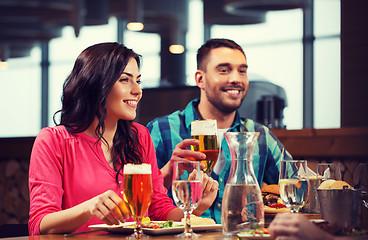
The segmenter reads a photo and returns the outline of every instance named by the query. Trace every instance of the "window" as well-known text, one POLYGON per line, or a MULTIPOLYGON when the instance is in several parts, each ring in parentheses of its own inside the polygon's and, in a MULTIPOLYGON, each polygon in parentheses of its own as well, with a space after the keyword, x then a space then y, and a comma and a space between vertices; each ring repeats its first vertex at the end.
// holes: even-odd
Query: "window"
POLYGON ((301 9, 294 9, 296 10, 272 11, 267 13, 265 23, 240 26, 216 26, 212 27, 212 33, 211 37, 222 38, 224 37, 232 39, 242 46, 246 54, 249 67, 248 74, 250 81, 259 80, 264 80, 269 81, 284 88, 287 96, 287 106, 284 110, 284 123, 288 129, 299 129, 303 127, 303 77, 302 73, 303 69, 303 59, 302 38, 303 14, 301 9))
MULTIPOLYGON (((250 80, 267 80, 284 88, 286 92, 288 104, 284 111, 284 123, 288 129, 299 129, 303 127, 303 108, 302 101, 303 87, 302 25, 303 13, 301 9, 274 11, 267 13, 266 22, 261 24, 234 26, 213 25, 211 29, 211 37, 226 37, 234 40, 244 48, 248 60, 250 80)), ((314 128, 340 128, 340 0, 314 0, 314 31, 315 35, 314 52, 314 128)), ((0 137, 33 136, 37 135, 40 129, 41 121, 41 51, 39 47, 34 47, 29 57, 9 59, 9 67, 5 70, 0 70, 0 92, 1 96, 0 107, 2 114, 0 121, 0 137)), ((116 18, 111 18, 108 25, 94 26, 86 26, 81 28, 80 36, 76 39, 73 27, 64 27, 62 37, 50 41, 49 48, 50 69, 49 74, 49 127, 54 125, 52 119, 53 115, 61 106, 61 96, 63 82, 71 71, 75 60, 82 50, 95 43, 110 41, 117 41, 117 22, 116 18)), ((125 31, 124 36, 124 44, 143 55, 142 74, 142 88, 158 87, 160 79, 160 35, 151 33, 138 33, 125 31)), ((187 85, 195 85, 194 74, 196 68, 196 51, 204 41, 203 32, 203 4, 201 0, 189 0, 189 29, 187 34, 186 65, 187 85)))

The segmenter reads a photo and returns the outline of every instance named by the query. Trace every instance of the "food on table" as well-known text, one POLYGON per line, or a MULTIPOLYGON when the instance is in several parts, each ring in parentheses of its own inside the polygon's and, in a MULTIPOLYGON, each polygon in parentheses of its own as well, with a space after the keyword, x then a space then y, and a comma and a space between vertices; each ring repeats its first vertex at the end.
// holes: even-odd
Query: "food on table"
MULTIPOLYGON (((173 222, 172 220, 164 221, 151 221, 149 217, 146 217, 142 219, 141 223, 141 227, 144 228, 159 229, 164 228, 177 227, 181 227, 184 225, 178 222, 173 222)), ((130 228, 134 228, 136 227, 136 223, 125 226, 126 227, 130 228)), ((120 223, 119 227, 120 226, 124 226, 124 223, 120 223)), ((116 226, 118 226, 117 224, 116 226)))
POLYGON ((241 232, 237 235, 243 237, 250 236, 248 237, 257 236, 262 236, 267 235, 269 234, 269 230, 270 229, 261 227, 257 224, 255 224, 254 223, 253 228, 249 229, 244 232, 241 232))
POLYGON ((351 185, 344 181, 329 179, 330 180, 323 181, 318 188, 319 189, 343 189, 345 185, 346 186, 350 189, 353 189, 351 185))
POLYGON ((264 207, 264 212, 267 213, 275 213, 290 212, 290 209, 288 209, 280 198, 279 185, 275 184, 270 184, 272 185, 267 185, 262 188, 261 190, 263 199, 264 207))
MULTIPOLYGON (((199 217, 195 215, 191 214, 190 217, 190 221, 192 226, 209 225, 214 225, 217 223, 211 218, 205 218, 199 217)), ((185 223, 184 217, 181 221, 182 224, 186 224, 185 223)))
POLYGON ((183 226, 182 224, 178 224, 173 222, 174 221, 168 220, 170 221, 154 222, 153 221, 147 222, 142 222, 141 226, 144 228, 148 228, 155 229, 165 228, 176 227, 183 226))

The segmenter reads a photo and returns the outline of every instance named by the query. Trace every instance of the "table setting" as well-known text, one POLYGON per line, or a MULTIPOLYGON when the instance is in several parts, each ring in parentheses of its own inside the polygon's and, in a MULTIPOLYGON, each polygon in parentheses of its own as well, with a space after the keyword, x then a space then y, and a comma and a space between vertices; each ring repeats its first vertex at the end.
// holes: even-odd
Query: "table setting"
MULTIPOLYGON (((124 201, 133 218, 134 222, 127 222, 116 225, 97 224, 88 226, 91 231, 87 232, 66 234, 64 238, 99 238, 103 236, 110 238, 142 239, 159 237, 163 239, 177 238, 230 239, 272 239, 268 227, 277 214, 286 213, 303 215, 320 228, 333 235, 352 235, 368 237, 368 231, 358 227, 357 219, 359 208, 368 207, 366 196, 367 190, 366 175, 361 173, 358 177, 358 182, 356 190, 349 183, 342 181, 340 166, 335 163, 321 163, 317 165, 317 172, 312 171, 308 166, 308 161, 301 159, 284 159, 284 149, 280 161, 279 183, 260 188, 254 173, 252 162, 252 152, 259 133, 253 132, 228 132, 223 135, 231 150, 232 168, 226 184, 222 202, 221 220, 222 224, 218 224, 210 218, 198 217, 192 214, 202 197, 202 174, 210 174, 215 164, 207 164, 205 173, 201 168, 201 162, 189 160, 183 161, 175 161, 173 165, 172 193, 175 204, 184 211, 184 217, 181 222, 167 221, 151 221, 150 217, 145 217, 151 202, 152 192, 151 165, 147 164, 128 164, 124 166, 124 181, 123 185, 124 201)), ((40 235, 28 239, 59 239, 58 235, 40 235)), ((200 151, 206 151, 206 146, 212 149, 217 148, 217 144, 203 144, 200 151)), ((207 136, 205 132, 196 132, 195 136, 207 136)), ((202 142, 209 137, 197 137, 202 142)), ((204 128, 202 124, 200 129, 204 128)))

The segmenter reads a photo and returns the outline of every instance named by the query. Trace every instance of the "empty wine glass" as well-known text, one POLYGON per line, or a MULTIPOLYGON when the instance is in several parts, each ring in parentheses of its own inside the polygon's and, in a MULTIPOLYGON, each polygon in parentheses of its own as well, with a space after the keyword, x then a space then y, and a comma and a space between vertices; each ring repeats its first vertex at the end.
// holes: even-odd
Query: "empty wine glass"
POLYGON ((333 180, 342 180, 341 174, 340 165, 339 163, 321 163, 317 164, 317 169, 318 179, 323 182, 323 181, 332 179, 333 180))
POLYGON ((309 184, 307 170, 307 160, 282 160, 281 163, 279 182, 280 196, 285 205, 290 209, 292 213, 297 213, 306 203, 308 199, 309 191, 309 184))
POLYGON ((194 233, 191 226, 190 221, 190 215, 197 206, 202 197, 202 173, 200 170, 200 161, 175 161, 174 164, 173 178, 172 187, 172 194, 175 202, 178 207, 184 211, 185 229, 183 233, 176 236, 178 237, 187 238, 191 238, 201 236, 194 233))

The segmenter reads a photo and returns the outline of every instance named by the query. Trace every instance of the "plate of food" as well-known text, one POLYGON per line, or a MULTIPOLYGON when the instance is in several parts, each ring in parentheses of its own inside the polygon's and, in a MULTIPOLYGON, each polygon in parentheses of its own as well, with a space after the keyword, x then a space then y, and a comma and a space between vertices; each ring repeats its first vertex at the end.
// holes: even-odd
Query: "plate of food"
POLYGON ((264 228, 257 225, 254 225, 252 229, 249 229, 243 232, 237 233, 238 239, 257 240, 262 240, 271 239, 271 235, 269 233, 268 228, 264 228))
MULTIPOLYGON (((178 234, 184 231, 184 221, 180 222, 168 221, 151 221, 148 217, 143 219, 141 224, 143 232, 150 235, 157 235, 178 234)), ((127 223, 122 223, 118 225, 112 225, 102 224, 90 225, 89 228, 95 230, 103 230, 108 232, 129 234, 134 232, 135 224, 134 222, 125 222, 127 223)), ((192 215, 191 217, 192 227, 193 231, 197 232, 208 231, 213 231, 221 229, 221 224, 217 224, 211 219, 202 218, 192 215)))

